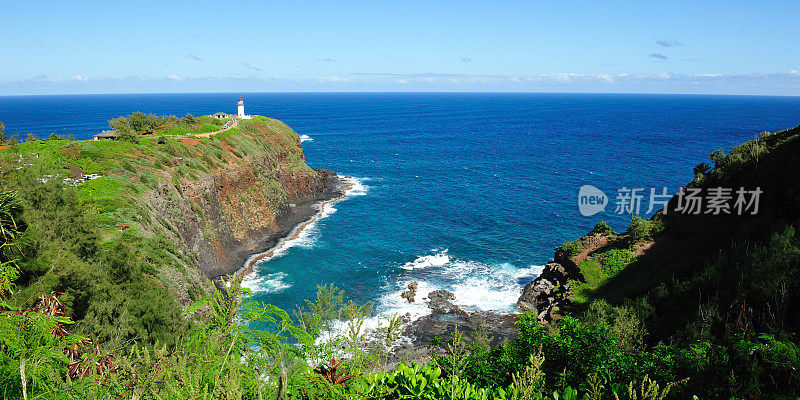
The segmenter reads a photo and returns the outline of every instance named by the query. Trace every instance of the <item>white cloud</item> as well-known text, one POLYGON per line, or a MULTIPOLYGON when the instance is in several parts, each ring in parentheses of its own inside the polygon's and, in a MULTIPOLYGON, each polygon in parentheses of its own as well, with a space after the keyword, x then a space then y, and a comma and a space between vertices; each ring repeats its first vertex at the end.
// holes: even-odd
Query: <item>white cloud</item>
POLYGON ((321 82, 338 83, 343 82, 341 83, 347 82, 350 80, 349 79, 336 76, 331 76, 333 77, 322 77, 318 78, 318 81, 321 82))
POLYGON ((608 83, 614 83, 615 81, 613 76, 609 74, 597 74, 596 77, 608 83))
POLYGON ((183 77, 174 74, 160 77, 132 76, 115 78, 80 75, 55 78, 43 75, 0 83, 0 95, 27 94, 182 92, 283 91, 459 91, 578 92, 692 93, 725 94, 761 94, 800 95, 800 73, 796 68, 786 72, 776 73, 727 74, 711 73, 677 74, 669 72, 628 74, 624 73, 614 74, 603 73, 585 74, 566 72, 524 75, 482 75, 423 73, 362 73, 314 78, 262 78, 250 76, 216 77, 205 76, 183 77))

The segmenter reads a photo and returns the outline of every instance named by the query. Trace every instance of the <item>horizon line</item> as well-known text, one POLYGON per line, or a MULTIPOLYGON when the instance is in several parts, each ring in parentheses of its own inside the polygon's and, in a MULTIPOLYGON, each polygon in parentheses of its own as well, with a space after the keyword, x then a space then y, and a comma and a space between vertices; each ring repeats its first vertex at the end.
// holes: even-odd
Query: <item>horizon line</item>
POLYGON ((17 97, 77 96, 112 96, 117 95, 121 96, 134 95, 195 95, 218 94, 232 94, 237 93, 242 95, 247 94, 550 94, 573 95, 653 95, 676 96, 723 96, 730 97, 734 96, 743 97, 800 97, 800 94, 784 94, 704 93, 643 92, 575 92, 553 91, 234 91, 230 92, 212 91, 208 92, 142 92, 98 93, 57 93, 35 94, 0 94, 0 98, 17 97))

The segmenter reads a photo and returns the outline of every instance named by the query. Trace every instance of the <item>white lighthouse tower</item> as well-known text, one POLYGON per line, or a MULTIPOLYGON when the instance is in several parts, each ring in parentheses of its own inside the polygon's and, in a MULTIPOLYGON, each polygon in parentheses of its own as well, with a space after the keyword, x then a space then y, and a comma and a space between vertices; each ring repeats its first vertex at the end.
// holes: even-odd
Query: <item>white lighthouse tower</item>
POLYGON ((240 118, 245 118, 245 114, 244 109, 243 100, 241 97, 238 99, 237 112, 237 117, 240 118))

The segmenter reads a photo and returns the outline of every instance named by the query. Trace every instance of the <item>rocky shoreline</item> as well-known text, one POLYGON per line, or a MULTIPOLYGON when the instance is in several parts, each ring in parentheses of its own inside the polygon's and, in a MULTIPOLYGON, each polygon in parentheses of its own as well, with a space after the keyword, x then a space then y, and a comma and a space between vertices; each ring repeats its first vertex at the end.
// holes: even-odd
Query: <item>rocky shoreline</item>
POLYGON ((522 292, 516 304, 520 309, 533 312, 541 322, 547 323, 556 317, 560 311, 564 310, 571 299, 571 293, 570 280, 584 280, 580 270, 575 262, 561 250, 556 249, 554 260, 546 264, 541 274, 535 279, 524 287, 522 292), (560 293, 554 293, 560 289, 560 293))
POLYGON ((236 272, 246 276, 252 273, 254 265, 260 261, 272 257, 275 251, 279 250, 286 241, 297 238, 303 230, 320 218, 324 210, 325 206, 334 204, 348 197, 348 191, 352 188, 353 184, 347 181, 347 177, 337 176, 337 180, 332 182, 332 186, 328 188, 327 193, 331 196, 300 204, 294 204, 291 208, 291 217, 287 219, 287 225, 292 225, 291 229, 282 236, 277 235, 273 238, 269 247, 262 251, 250 255, 247 259, 243 260, 242 265, 236 272))
MULTIPOLYGON (((433 354, 444 352, 448 341, 457 330, 462 336, 464 344, 475 340, 482 340, 487 345, 496 346, 507 340, 515 338, 517 334, 515 323, 519 313, 485 312, 467 312, 456 305, 457 300, 452 292, 441 290, 430 292, 425 298, 417 299, 417 282, 412 282, 401 296, 411 304, 418 301, 427 303, 431 313, 407 324, 402 334, 410 340, 397 348, 394 357, 396 362, 425 362, 430 360, 433 354)), ((553 260, 546 264, 541 274, 535 279, 524 286, 517 301, 517 306, 520 312, 529 311, 534 313, 542 324, 548 324, 569 307, 572 297, 569 281, 585 281, 576 261, 587 254, 606 244, 608 240, 607 236, 590 233, 580 238, 587 244, 584 253, 572 258, 560 248, 555 249, 553 260)))
POLYGON ((417 284, 416 280, 408 285, 408 290, 400 295, 410 303, 421 302, 427 303, 431 313, 408 323, 403 332, 403 336, 410 339, 397 347, 393 354, 393 362, 425 362, 430 361, 434 354, 444 352, 448 342, 457 330, 462 336, 463 343, 469 343, 475 340, 484 341, 488 344, 495 346, 516 337, 515 323, 517 314, 494 312, 469 312, 462 309, 455 304, 456 296, 451 292, 444 290, 436 290, 431 292, 425 297, 417 299, 417 284))
POLYGON ((250 260, 256 255, 264 254, 271 251, 286 238, 292 235, 298 227, 304 226, 318 215, 320 209, 318 205, 343 197, 345 190, 345 185, 342 180, 335 172, 323 169, 315 169, 316 176, 310 180, 305 176, 285 176, 280 179, 282 186, 287 189, 300 183, 301 187, 293 193, 289 189, 287 199, 275 212, 272 223, 255 229, 247 235, 246 240, 239 240, 235 237, 218 238, 225 250, 224 258, 217 254, 216 265, 211 266, 207 265, 200 267, 210 279, 215 279, 241 271, 251 265, 250 260))

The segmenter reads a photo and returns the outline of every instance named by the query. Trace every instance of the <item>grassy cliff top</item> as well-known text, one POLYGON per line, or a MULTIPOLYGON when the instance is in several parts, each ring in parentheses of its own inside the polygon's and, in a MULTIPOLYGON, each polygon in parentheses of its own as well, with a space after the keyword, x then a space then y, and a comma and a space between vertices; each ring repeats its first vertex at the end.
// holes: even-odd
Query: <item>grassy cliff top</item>
POLYGON ((280 121, 261 116, 241 121, 233 128, 204 138, 190 134, 179 137, 140 136, 136 142, 117 140, 82 141, 61 139, 28 141, 0 149, 0 169, 13 187, 24 181, 63 180, 76 177, 66 166, 73 166, 81 169, 84 175, 99 174, 98 178, 75 184, 78 198, 96 211, 96 221, 99 228, 111 233, 121 224, 144 214, 136 200, 141 193, 157 188, 160 183, 170 180, 174 183, 196 181, 201 174, 212 173, 237 165, 247 158, 270 157, 280 153, 284 169, 308 171, 298 136, 290 127, 280 121))
POLYGON ((75 329, 101 341, 118 345, 129 340, 172 344, 188 324, 181 310, 184 305, 201 297, 210 287, 199 268, 198 241, 217 242, 221 232, 239 232, 242 216, 256 214, 264 220, 281 205, 286 195, 280 179, 285 176, 317 176, 306 164, 299 137, 291 128, 277 120, 260 116, 239 122, 234 128, 211 135, 155 136, 134 135, 128 140, 69 140, 57 138, 28 141, 0 148, 0 190, 14 200, 15 223, 20 233, 15 246, 0 248, 2 260, 13 260, 19 271, 13 302, 22 306, 29 306, 43 293, 63 293, 59 298, 76 323, 75 329))

